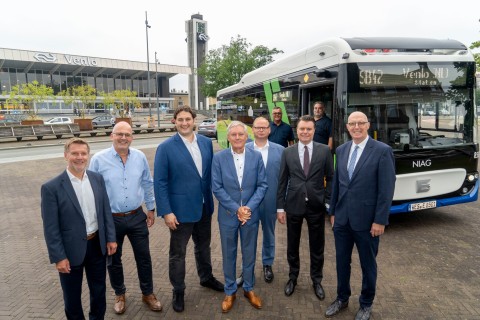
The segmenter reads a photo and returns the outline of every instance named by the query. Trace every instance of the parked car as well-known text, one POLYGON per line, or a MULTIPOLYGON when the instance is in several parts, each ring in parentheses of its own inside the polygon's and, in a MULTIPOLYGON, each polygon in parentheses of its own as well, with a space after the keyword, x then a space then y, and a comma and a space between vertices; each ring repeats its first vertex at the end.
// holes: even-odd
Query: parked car
POLYGON ((100 115, 102 116, 97 116, 92 119, 92 124, 94 128, 111 128, 115 123, 115 118, 109 115, 100 115))
POLYGON ((198 134, 213 138, 217 138, 216 123, 216 119, 205 119, 198 127, 198 134))
POLYGON ((68 117, 55 117, 50 119, 49 119, 45 121, 44 120, 44 124, 51 124, 49 125, 58 124, 71 124, 74 122, 68 117))

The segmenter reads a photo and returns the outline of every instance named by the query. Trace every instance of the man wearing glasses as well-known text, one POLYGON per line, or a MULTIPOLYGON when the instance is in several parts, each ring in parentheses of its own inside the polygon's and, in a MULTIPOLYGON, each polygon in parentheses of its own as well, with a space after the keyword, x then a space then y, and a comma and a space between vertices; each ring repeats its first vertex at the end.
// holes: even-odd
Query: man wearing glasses
POLYGON ((335 300, 326 310, 326 317, 332 317, 348 307, 349 298, 351 294, 350 279, 351 275, 351 257, 354 244, 357 249, 362 271, 362 287, 359 299, 360 307, 355 317, 356 320, 368 320, 371 316, 372 306, 375 295, 377 275, 377 268, 376 257, 379 246, 379 238, 383 233, 387 224, 394 192, 396 178, 393 153, 391 147, 368 136, 368 131, 370 124, 365 113, 355 111, 348 118, 347 128, 352 139, 336 149, 336 168, 333 181, 333 188, 329 213, 334 232, 336 255, 337 281, 337 296, 335 300))
POLYGON ((115 226, 118 246, 116 253, 112 257, 112 261, 108 269, 111 284, 116 296, 114 307, 115 314, 123 314, 126 310, 124 276, 122 262, 122 249, 125 236, 129 238, 135 257, 143 302, 153 311, 162 311, 162 306, 153 293, 152 265, 149 244, 149 229, 155 222, 155 205, 153 181, 147 159, 141 151, 130 147, 133 140, 132 127, 126 122, 119 122, 114 127, 111 135, 112 147, 98 152, 92 157, 89 169, 102 174, 105 181, 115 226), (142 206, 144 202, 148 211, 144 213, 142 206))
POLYGON ((294 135, 293 130, 290 125, 282 121, 282 109, 279 107, 275 107, 272 111, 273 120, 270 124, 270 134, 268 138, 269 141, 279 144, 285 148, 291 145, 293 145, 294 141, 294 135))

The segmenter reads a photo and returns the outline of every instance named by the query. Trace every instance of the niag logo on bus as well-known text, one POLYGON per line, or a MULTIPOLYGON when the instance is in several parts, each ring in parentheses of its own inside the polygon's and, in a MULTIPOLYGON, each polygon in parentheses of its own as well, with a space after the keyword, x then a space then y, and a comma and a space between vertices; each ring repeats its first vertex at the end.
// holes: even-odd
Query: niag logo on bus
POLYGON ((426 160, 417 160, 412 162, 412 166, 413 168, 430 167, 431 165, 432 164, 430 159, 426 160))

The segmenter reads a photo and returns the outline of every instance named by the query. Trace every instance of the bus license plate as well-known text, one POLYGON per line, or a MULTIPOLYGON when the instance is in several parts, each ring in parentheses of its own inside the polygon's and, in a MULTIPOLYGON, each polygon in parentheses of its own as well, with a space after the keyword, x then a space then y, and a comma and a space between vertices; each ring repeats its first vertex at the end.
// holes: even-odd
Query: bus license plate
POLYGON ((409 212, 410 211, 414 211, 427 209, 436 208, 437 204, 436 201, 427 201, 429 202, 416 203, 410 204, 409 212))

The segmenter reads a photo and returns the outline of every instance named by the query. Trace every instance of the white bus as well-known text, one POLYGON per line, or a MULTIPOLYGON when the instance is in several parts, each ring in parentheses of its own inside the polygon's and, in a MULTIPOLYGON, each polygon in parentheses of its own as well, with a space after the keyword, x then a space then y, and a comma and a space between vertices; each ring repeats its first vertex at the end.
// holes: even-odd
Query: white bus
POLYGON ((475 77, 475 65, 473 57, 466 46, 458 41, 417 38, 335 38, 320 43, 278 60, 245 75, 239 83, 217 92, 217 135, 221 147, 227 147, 225 128, 229 121, 237 119, 251 125, 255 117, 262 115, 270 119, 273 107, 283 108, 283 120, 295 128, 297 120, 300 116, 313 113, 313 101, 322 101, 326 104, 327 114, 332 119, 334 149, 350 138, 345 126, 349 114, 358 110, 368 115, 370 123, 369 136, 392 146, 395 155, 397 180, 391 213, 407 212, 474 201, 478 198, 479 179, 477 170, 479 149, 476 139, 476 122, 474 101, 475 77))

